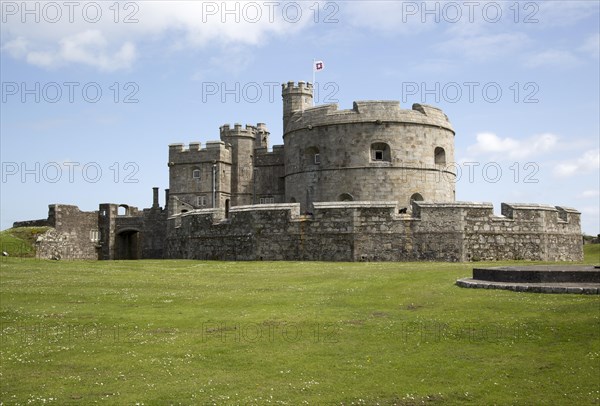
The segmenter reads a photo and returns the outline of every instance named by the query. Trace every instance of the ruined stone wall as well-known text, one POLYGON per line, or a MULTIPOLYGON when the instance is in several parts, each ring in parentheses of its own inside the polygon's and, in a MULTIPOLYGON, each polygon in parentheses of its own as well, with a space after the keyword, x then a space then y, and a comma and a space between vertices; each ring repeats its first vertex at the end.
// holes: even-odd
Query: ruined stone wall
POLYGON ((60 259, 64 260, 77 259, 98 259, 98 242, 96 239, 98 236, 98 212, 81 212, 77 206, 67 205, 49 205, 49 219, 53 219, 54 227, 39 237, 36 243, 36 254, 38 258, 47 259, 60 259))
POLYGON ((463 261, 516 259, 577 261, 583 257, 578 211, 546 206, 502 205, 507 214, 503 217, 494 216, 492 204, 464 203, 435 203, 413 202, 413 214, 400 214, 398 204, 394 202, 340 202, 336 203, 315 203, 313 216, 300 215, 300 204, 283 204, 233 207, 227 219, 223 210, 201 210, 171 217, 168 221, 166 258, 175 258, 237 260, 309 260, 340 261, 411 261, 418 260, 463 261))
POLYGON ((40 219, 36 220, 31 220, 14 222, 12 227, 14 228, 23 227, 40 227, 53 226, 49 223, 48 219, 40 219))
POLYGON ((118 204, 101 204, 98 219, 98 223, 101 231, 100 252, 99 258, 104 260, 125 259, 162 259, 165 245, 167 210, 157 206, 141 211, 131 207, 127 215, 118 215, 118 204))

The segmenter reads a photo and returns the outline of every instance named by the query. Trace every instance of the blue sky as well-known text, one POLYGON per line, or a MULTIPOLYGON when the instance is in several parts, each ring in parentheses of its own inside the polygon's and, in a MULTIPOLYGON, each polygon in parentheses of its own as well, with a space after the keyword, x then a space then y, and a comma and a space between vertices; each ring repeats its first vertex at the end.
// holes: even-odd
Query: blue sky
POLYGON ((163 189, 168 187, 167 153, 169 143, 217 140, 221 124, 265 122, 271 132, 271 144, 282 144, 280 82, 312 80, 312 60, 323 60, 326 69, 317 73, 318 104, 333 102, 350 109, 354 100, 399 100, 405 109, 418 102, 442 107, 456 129, 456 161, 461 173, 457 186, 457 200, 493 202, 498 214, 501 201, 573 206, 582 212, 582 228, 587 235, 600 233, 599 156, 600 130, 599 1, 493 2, 402 2, 398 1, 214 2, 187 1, 85 2, 2 2, 1 43, 2 97, 0 124, 2 173, 0 218, 2 230, 11 226, 13 221, 46 217, 48 203, 76 204, 83 210, 96 210, 100 202, 124 203, 149 208, 154 185, 163 189))

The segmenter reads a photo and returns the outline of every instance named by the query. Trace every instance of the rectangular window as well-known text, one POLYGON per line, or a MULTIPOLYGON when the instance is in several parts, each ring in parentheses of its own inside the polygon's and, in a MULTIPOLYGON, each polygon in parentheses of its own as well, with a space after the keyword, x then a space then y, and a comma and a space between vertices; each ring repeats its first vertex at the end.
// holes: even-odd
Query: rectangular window
POLYGON ((202 195, 197 197, 197 206, 204 207, 207 205, 207 200, 206 196, 202 195))
POLYGON ((314 155, 314 163, 316 164, 320 164, 321 162, 320 157, 320 153, 319 155, 318 153, 314 155))
POLYGON ((90 230, 90 241, 93 242, 98 242, 100 239, 100 235, 99 230, 90 230))
POLYGON ((374 157, 373 159, 377 161, 381 161, 383 160, 383 156, 384 152, 383 150, 375 150, 374 153, 374 157))
POLYGON ((193 169, 192 175, 193 173, 193 178, 196 179, 200 179, 201 173, 199 169, 195 169, 194 171, 193 169))

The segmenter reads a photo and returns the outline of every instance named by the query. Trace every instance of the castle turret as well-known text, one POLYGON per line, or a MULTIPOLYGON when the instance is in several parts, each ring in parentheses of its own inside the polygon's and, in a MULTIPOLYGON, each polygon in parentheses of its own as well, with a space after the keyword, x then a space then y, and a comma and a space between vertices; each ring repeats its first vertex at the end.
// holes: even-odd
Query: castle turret
POLYGON ((300 82, 297 88, 289 84, 284 89, 284 103, 289 99, 284 108, 284 128, 285 202, 300 202, 302 211, 313 212, 313 202, 350 201, 398 201, 409 210, 412 201, 453 202, 456 175, 454 163, 454 131, 446 115, 439 109, 432 106, 414 104, 411 110, 401 109, 399 101, 356 101, 350 110, 339 110, 335 104, 306 108, 300 113, 293 111, 285 118, 286 112, 300 102, 295 98, 304 87, 300 82))
MULTIPOLYGON (((246 125, 244 129, 241 124, 236 123, 232 129, 229 123, 220 127, 220 137, 223 142, 231 145, 231 206, 245 205, 253 203, 253 157, 255 145, 260 141, 256 140, 258 128, 251 125, 246 125)), ((260 128, 261 133, 265 133, 266 129, 264 123, 260 128)))
POLYGON ((255 149, 256 148, 268 148, 269 142, 269 137, 270 133, 267 128, 265 123, 258 123, 256 127, 255 149))
POLYGON ((289 118, 296 112, 301 111, 313 106, 313 84, 299 81, 297 87, 293 81, 290 81, 286 84, 282 84, 283 112, 283 123, 284 133, 287 126, 289 118))

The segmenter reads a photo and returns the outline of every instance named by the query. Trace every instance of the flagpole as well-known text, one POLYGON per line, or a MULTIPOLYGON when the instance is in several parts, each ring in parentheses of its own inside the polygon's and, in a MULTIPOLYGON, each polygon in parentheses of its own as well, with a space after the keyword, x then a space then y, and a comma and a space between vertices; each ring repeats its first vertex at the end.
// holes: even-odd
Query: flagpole
POLYGON ((313 87, 314 90, 315 84, 315 67, 316 59, 313 58, 312 71, 313 69, 312 75, 313 79, 312 83, 313 87))

